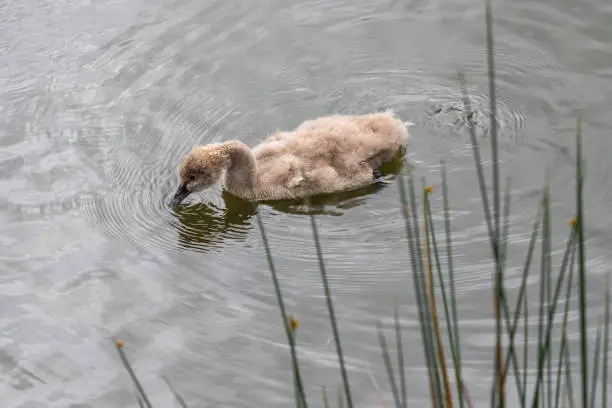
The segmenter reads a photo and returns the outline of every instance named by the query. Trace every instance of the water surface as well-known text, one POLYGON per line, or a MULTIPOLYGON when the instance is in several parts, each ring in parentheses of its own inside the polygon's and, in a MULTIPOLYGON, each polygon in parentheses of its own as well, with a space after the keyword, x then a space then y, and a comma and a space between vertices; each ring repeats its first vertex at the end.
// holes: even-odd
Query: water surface
MULTIPOLYGON (((487 402, 493 344, 489 248, 456 75, 459 66, 466 72, 486 168, 490 171, 484 4, 475 0, 358 1, 238 2, 173 0, 89 2, 3 1, 0 5, 0 213, 2 254, 0 289, 0 375, 4 407, 136 407, 133 390, 112 346, 114 336, 125 340, 128 354, 156 406, 170 406, 171 395, 161 376, 167 377, 191 406, 287 406, 292 397, 290 363, 259 231, 249 206, 213 188, 177 211, 166 204, 175 186, 175 168, 182 156, 195 144, 239 138, 252 145, 278 129, 290 129, 309 118, 332 113, 362 113, 390 108, 414 123, 405 169, 435 185, 435 209, 440 209, 440 160, 447 162, 452 207, 465 373, 474 402, 487 402)), ((513 194, 509 286, 518 284, 519 268, 547 168, 552 191, 554 250, 562 250, 573 208, 575 111, 583 109, 587 166, 586 197, 591 319, 602 316, 602 282, 611 260, 612 142, 609 112, 612 95, 611 7, 602 1, 519 1, 494 4, 499 123, 504 176, 511 176, 513 194)), ((389 317, 397 304, 404 320, 410 396, 417 405, 426 397, 422 352, 396 184, 357 196, 339 197, 316 211, 356 403, 360 406, 380 406, 370 373, 382 384, 387 384, 373 324, 389 317)), ((320 386, 335 388, 340 382, 308 218, 291 207, 260 206, 290 311, 301 319, 298 343, 312 405, 320 407, 320 386)), ((533 303, 539 283, 536 275, 530 281, 533 303)))

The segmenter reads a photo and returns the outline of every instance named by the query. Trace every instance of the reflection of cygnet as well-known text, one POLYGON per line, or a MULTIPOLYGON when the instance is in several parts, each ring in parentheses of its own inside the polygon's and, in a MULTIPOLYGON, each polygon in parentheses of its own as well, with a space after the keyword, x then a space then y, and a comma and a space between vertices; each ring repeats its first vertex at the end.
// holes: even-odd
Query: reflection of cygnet
POLYGON ((247 200, 274 200, 309 197, 313 195, 351 190, 369 185, 381 177, 380 166, 391 160, 408 138, 408 128, 412 122, 402 122, 390 111, 360 115, 333 115, 305 121, 291 132, 277 132, 251 150, 244 143, 235 140, 195 147, 185 158, 178 169, 179 185, 171 204, 178 205, 190 194, 208 188, 219 180, 224 173, 224 187, 229 193, 247 200))

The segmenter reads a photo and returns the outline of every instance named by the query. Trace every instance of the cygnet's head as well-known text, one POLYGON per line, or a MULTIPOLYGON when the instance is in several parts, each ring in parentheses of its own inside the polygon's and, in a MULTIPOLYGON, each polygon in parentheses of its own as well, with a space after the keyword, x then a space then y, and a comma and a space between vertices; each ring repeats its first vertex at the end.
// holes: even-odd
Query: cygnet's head
POLYGON ((215 144, 194 148, 184 159, 178 168, 178 179, 179 185, 173 198, 169 205, 179 205, 189 194, 204 190, 217 182, 221 176, 227 164, 227 155, 219 149, 220 145, 215 144))

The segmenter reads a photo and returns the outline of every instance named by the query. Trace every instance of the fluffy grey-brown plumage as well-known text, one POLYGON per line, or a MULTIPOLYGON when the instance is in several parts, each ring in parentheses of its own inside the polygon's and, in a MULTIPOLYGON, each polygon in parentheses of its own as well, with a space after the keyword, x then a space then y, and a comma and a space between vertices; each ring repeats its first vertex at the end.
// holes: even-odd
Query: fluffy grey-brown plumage
POLYGON ((224 176, 224 188, 234 195, 249 200, 273 200, 297 198, 349 190, 375 183, 374 174, 382 164, 392 159, 408 137, 408 128, 412 123, 402 121, 391 111, 359 115, 339 115, 327 116, 305 121, 293 131, 279 131, 252 149, 243 143, 235 140, 195 147, 184 159, 178 168, 179 186, 171 204, 179 204, 190 194, 208 188, 224 176))

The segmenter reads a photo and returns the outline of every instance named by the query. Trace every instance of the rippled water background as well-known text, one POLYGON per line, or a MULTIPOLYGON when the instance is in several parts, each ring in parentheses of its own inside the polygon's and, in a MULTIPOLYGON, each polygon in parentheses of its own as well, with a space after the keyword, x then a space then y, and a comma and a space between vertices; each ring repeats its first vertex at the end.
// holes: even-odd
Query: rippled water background
MULTIPOLYGON (((0 1, 0 324, 0 387, 4 407, 136 407, 132 388, 110 341, 115 335, 125 340, 136 369, 157 406, 170 406, 170 393, 160 377, 166 375, 191 406, 286 406, 292 397, 289 357, 254 215, 216 189, 200 194, 201 203, 176 212, 165 205, 174 185, 176 163, 195 144, 240 137, 252 146, 269 133, 322 114, 393 109, 414 123, 408 158, 418 176, 426 176, 439 189, 439 160, 447 160, 455 230, 457 279, 464 346, 465 373, 473 400, 486 402, 492 364, 489 257, 468 134, 460 116, 456 68, 466 69, 482 142, 488 142, 483 2, 479 0, 351 1, 216 1, 170 0, 78 1, 0 1)), ((520 265, 547 166, 553 193, 553 229, 555 249, 561 250, 573 210, 575 110, 583 108, 587 173, 586 194, 591 319, 601 316, 603 275, 611 270, 612 128, 609 115, 612 98, 612 7, 603 0, 567 1, 494 1, 499 107, 503 166, 513 181, 511 265, 520 265)), ((386 385, 373 323, 389 317, 397 303, 405 320, 410 397, 419 402, 426 397, 422 353, 395 184, 369 194, 328 203, 318 220, 357 405, 379 406, 369 372, 386 385)), ((290 310, 300 317, 299 348, 313 405, 322 384, 334 389, 340 380, 307 216, 265 205, 262 209, 290 310)), ((519 281, 518 269, 509 270, 509 287, 519 281)), ((535 291, 539 279, 529 281, 535 291)))

